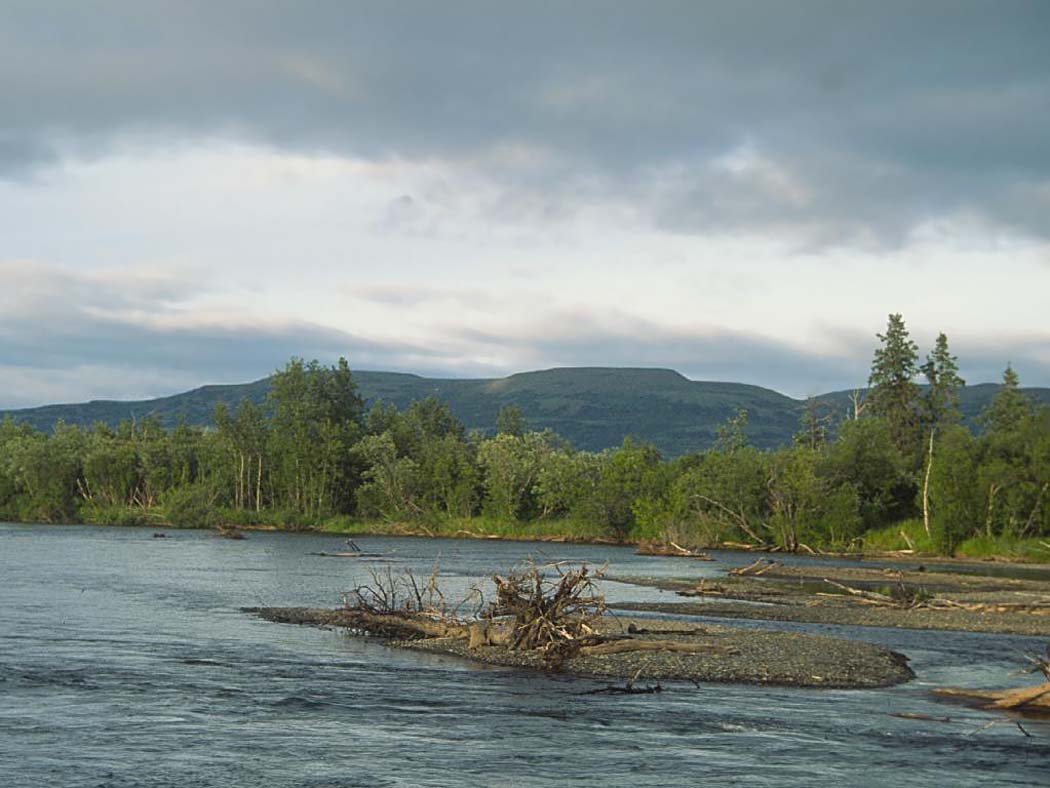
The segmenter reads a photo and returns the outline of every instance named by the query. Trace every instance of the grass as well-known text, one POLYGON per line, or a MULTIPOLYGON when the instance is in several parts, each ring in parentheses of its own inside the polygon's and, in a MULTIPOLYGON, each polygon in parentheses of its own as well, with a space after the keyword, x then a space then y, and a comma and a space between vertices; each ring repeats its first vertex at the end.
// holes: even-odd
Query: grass
POLYGON ((955 552, 958 557, 969 558, 986 558, 993 557, 1022 562, 1050 563, 1050 538, 1019 539, 1008 537, 992 537, 982 536, 968 539, 961 543, 955 552))
MULTIPOLYGON (((954 557, 977 560, 996 559, 1023 562, 1050 563, 1050 538, 1019 539, 1011 537, 993 537, 981 536, 965 540, 955 549, 954 557)), ((914 549, 917 554, 936 556, 938 552, 933 538, 925 533, 922 521, 918 519, 910 519, 867 533, 863 536, 863 552, 881 552, 914 549)))
POLYGON ((927 535, 922 521, 918 519, 908 519, 883 528, 866 532, 862 538, 864 552, 885 552, 907 550, 914 550, 918 553, 935 555, 937 551, 934 540, 931 535, 927 535))
POLYGON ((357 520, 344 516, 331 518, 322 523, 319 530, 326 533, 366 534, 379 535, 417 535, 454 538, 498 538, 524 540, 563 539, 570 541, 606 541, 610 538, 603 529, 595 525, 567 519, 545 520, 524 523, 501 521, 483 517, 467 518, 444 518, 437 520, 413 522, 393 522, 357 520))

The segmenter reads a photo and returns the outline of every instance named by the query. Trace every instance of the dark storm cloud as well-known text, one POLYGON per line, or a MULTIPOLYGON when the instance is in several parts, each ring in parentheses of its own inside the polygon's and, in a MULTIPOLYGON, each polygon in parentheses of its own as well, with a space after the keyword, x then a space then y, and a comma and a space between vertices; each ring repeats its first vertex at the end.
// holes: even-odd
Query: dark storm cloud
POLYGON ((92 155, 128 135, 155 135, 158 142, 219 134, 305 151, 322 150, 368 157, 438 157, 470 160, 516 145, 548 152, 547 163, 516 164, 485 157, 485 168, 520 199, 589 184, 594 196, 643 202, 659 223, 686 232, 720 229, 799 229, 816 242, 861 239, 893 243, 924 219, 960 211, 1045 237, 1050 235, 1050 46, 1050 4, 1038 0, 889 2, 596 2, 505 4, 486 2, 228 2, 115 0, 77 5, 6 0, 0 28, 1 172, 15 174, 58 155, 92 155), (720 159, 742 147, 756 151, 756 161, 735 170, 720 159))

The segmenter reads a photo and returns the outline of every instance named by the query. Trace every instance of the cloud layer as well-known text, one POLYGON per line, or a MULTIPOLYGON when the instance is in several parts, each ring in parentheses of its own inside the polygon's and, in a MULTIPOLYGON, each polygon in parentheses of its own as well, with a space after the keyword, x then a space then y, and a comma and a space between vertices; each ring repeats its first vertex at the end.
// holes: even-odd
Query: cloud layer
POLYGON ((357 158, 451 159, 483 168, 518 195, 617 190, 645 201, 657 220, 684 233, 738 227, 792 228, 810 242, 849 240, 898 243, 915 225, 936 216, 970 214, 1044 237, 1050 232, 1050 54, 1045 39, 1050 9, 1038 0, 894 2, 695 2, 534 4, 307 2, 110 2, 62 8, 18 0, 9 3, 0 37, 0 92, 6 106, 0 165, 13 178, 60 156, 98 154, 132 136, 165 141, 220 135, 301 151, 324 151, 357 158))
POLYGON ((892 2, 598 2, 507 4, 460 0, 442 2, 119 0, 62 6, 7 0, 0 32, 0 319, 0 407, 75 399, 163 394, 207 382, 241 381, 266 374, 293 355, 436 375, 494 375, 554 365, 671 366, 694 378, 740 380, 799 395, 864 384, 875 339, 890 312, 903 312, 921 347, 945 330, 971 382, 990 380, 1011 360, 1029 385, 1050 384, 1050 338, 1045 319, 1050 270, 1050 6, 1037 0, 892 2))

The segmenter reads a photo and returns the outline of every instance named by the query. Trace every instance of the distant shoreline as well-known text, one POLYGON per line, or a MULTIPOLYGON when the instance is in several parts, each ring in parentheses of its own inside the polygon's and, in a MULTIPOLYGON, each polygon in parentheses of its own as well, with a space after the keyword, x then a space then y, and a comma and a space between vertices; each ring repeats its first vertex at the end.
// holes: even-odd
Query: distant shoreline
MULTIPOLYGON (((500 533, 480 531, 468 531, 463 528, 449 531, 401 522, 363 521, 343 527, 258 524, 239 525, 232 523, 221 526, 235 531, 326 536, 373 537, 401 537, 417 539, 465 539, 486 541, 563 543, 568 544, 591 544, 618 547, 636 547, 651 540, 630 538, 619 541, 600 536, 580 535, 556 531, 526 531, 527 525, 521 531, 500 533)), ((1009 556, 993 555, 976 557, 939 555, 935 553, 908 553, 900 551, 875 551, 851 553, 824 551, 814 554, 771 551, 763 546, 748 548, 739 543, 714 545, 690 545, 700 549, 739 554, 743 556, 778 555, 801 556, 814 555, 818 557, 854 561, 876 561, 902 565, 917 564, 938 564, 979 568, 991 565, 1007 568, 1014 566, 1020 568, 1050 565, 1050 550, 1045 561, 1018 560, 1009 556)), ((85 522, 34 522, 13 520, 0 522, 9 525, 38 525, 62 527, 77 525, 106 528, 142 528, 154 531, 205 531, 218 533, 218 528, 190 525, 178 525, 162 522, 151 523, 85 522)), ((682 561, 688 562, 689 557, 681 557, 682 561)))

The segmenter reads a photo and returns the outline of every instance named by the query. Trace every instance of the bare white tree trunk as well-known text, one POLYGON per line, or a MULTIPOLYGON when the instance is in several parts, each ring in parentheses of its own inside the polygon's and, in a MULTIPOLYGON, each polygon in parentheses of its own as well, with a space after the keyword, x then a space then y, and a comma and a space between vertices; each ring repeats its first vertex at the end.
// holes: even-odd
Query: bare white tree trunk
POLYGON ((932 467, 934 444, 935 429, 931 429, 930 433, 926 468, 924 477, 923 490, 923 518, 925 531, 928 536, 931 534, 929 519, 929 484, 932 467))

